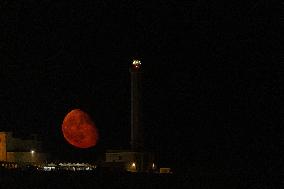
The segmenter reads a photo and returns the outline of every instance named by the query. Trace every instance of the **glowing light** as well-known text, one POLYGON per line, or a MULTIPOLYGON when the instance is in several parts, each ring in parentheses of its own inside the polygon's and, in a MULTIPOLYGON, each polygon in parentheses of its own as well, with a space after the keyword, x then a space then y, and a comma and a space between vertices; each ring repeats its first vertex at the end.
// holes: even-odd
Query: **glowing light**
POLYGON ((132 168, 136 168, 136 165, 134 161, 131 166, 132 168))
POLYGON ((155 168, 155 164, 153 162, 152 167, 154 170, 155 168))
POLYGON ((32 155, 33 154, 36 152, 33 150, 30 151, 32 155))
POLYGON ((55 170, 55 167, 51 166, 52 167, 48 166, 44 166, 43 169, 45 171, 50 171, 55 170))
POLYGON ((137 67, 141 65, 141 61, 139 60, 133 60, 132 64, 136 67, 137 67))

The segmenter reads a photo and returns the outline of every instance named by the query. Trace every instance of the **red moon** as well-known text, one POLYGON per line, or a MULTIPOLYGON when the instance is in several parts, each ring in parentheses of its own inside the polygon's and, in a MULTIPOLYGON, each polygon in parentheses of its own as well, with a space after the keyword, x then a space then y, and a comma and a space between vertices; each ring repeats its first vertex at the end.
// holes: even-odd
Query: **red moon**
POLYGON ((72 145, 79 148, 88 148, 92 147, 96 145, 99 137, 97 128, 96 127, 94 123, 88 114, 79 109, 74 109, 66 115, 63 121, 62 127, 62 131, 65 139, 72 145))

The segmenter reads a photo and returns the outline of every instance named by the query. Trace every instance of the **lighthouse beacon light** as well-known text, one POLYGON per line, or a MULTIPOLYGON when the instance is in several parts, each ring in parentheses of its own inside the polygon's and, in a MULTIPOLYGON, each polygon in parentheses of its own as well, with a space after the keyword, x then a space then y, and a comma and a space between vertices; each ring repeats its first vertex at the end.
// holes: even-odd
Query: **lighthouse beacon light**
POLYGON ((139 68, 141 65, 141 61, 136 59, 134 59, 132 63, 132 64, 135 68, 139 68))

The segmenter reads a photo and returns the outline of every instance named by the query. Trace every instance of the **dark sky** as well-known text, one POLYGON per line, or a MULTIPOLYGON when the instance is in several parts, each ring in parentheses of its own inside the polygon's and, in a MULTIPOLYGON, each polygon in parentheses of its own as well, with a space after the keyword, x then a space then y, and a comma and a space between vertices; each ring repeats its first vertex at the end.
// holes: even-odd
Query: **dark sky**
POLYGON ((130 81, 129 66, 134 57, 141 58, 143 69, 143 122, 146 132, 147 149, 157 151, 162 164, 169 164, 182 169, 185 162, 191 169, 230 170, 239 171, 240 166, 246 171, 255 170, 256 164, 267 158, 273 159, 276 150, 269 143, 277 133, 273 128, 276 106, 275 81, 271 72, 276 70, 270 65, 276 60, 275 51, 281 46, 277 39, 279 34, 274 30, 278 24, 273 13, 278 10, 276 5, 259 1, 250 1, 245 4, 222 1, 155 1, 147 3, 142 1, 66 1, 61 0, 55 1, 46 0, 42 1, 29 0, 18 2, 3 0, 0 5, 0 69, 1 78, 0 103, 1 108, 0 130, 8 130, 23 134, 31 132, 38 133, 44 142, 44 148, 60 157, 97 157, 99 153, 109 148, 128 148, 130 138, 130 81), (65 115, 73 108, 79 108, 89 113, 98 127, 101 137, 97 147, 87 150, 76 149, 65 142, 61 133, 61 124, 65 115), (256 158, 249 158, 257 154, 256 158))

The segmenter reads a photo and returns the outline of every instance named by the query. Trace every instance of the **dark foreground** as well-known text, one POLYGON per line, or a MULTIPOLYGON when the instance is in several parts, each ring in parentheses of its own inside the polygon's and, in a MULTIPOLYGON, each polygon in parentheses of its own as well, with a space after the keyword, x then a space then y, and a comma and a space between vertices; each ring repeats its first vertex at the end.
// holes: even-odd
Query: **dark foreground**
POLYGON ((105 172, 101 171, 85 172, 78 172, 66 171, 68 172, 58 171, 50 172, 32 171, 0 170, 0 189, 7 189, 18 188, 41 189, 48 188, 57 189, 61 189, 65 188, 70 189, 86 189, 90 188, 95 189, 104 189, 119 188, 123 189, 132 188, 134 189, 139 188, 151 189, 153 188, 157 189, 178 188, 194 188, 198 189, 215 188, 226 188, 230 189, 237 188, 247 188, 246 184, 242 183, 237 179, 233 179, 229 177, 200 176, 196 176, 183 174, 164 174, 166 175, 158 174, 134 174, 122 172, 105 172))

